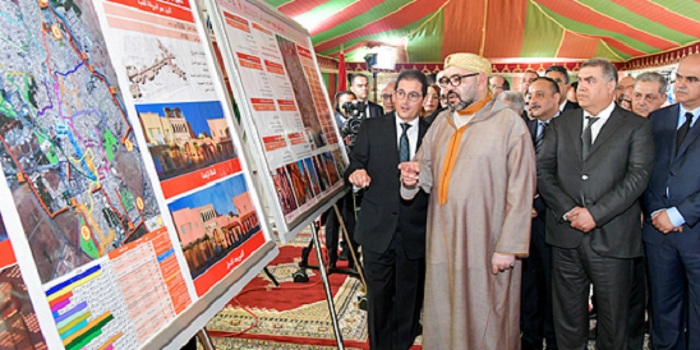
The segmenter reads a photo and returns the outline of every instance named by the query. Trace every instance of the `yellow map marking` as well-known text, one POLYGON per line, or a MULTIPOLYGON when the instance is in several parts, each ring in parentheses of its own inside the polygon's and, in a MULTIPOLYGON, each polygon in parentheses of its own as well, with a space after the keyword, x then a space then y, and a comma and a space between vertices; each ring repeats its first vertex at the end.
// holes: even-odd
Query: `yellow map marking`
POLYGON ((90 230, 88 226, 87 225, 83 225, 80 230, 82 238, 87 241, 91 240, 90 239, 90 230))
POLYGON ((52 31, 53 36, 58 40, 62 39, 62 32, 61 32, 59 27, 58 24, 53 24, 51 29, 52 31))
POLYGON ((142 198, 141 197, 137 197, 136 200, 136 205, 138 210, 141 211, 144 209, 144 203, 142 198))
MULTIPOLYGON (((99 236, 101 244, 99 245, 101 246, 103 245, 106 240, 106 239, 98 224, 95 221, 91 213, 88 213, 87 209, 83 203, 78 204, 78 210, 84 213, 85 213, 85 217, 88 222, 88 223, 99 236)), ((102 256, 104 251, 101 247, 99 252, 98 252, 100 256, 102 256)), ((81 230, 81 235, 82 233, 82 228, 81 230)))
POLYGON ((101 242, 100 247, 101 251, 104 251, 107 246, 113 242, 116 237, 115 231, 114 230, 110 228, 109 234, 108 235, 105 240, 101 242))
POLYGON ((124 144, 128 152, 132 152, 133 150, 133 146, 132 142, 129 139, 125 139, 124 142, 124 144))

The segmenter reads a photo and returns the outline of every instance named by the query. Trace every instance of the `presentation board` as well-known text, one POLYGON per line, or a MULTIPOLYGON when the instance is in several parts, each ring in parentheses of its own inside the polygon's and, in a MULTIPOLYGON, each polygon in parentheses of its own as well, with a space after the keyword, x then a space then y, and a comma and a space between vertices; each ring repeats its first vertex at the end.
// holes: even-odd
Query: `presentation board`
POLYGON ((12 314, 37 315, 24 328, 4 316, 0 321, 0 330, 12 335, 1 339, 13 346, 32 343, 37 348, 62 349, 178 349, 278 253, 242 151, 239 129, 195 3, 185 0, 40 0, 36 1, 0 1, 0 26, 3 36, 0 60, 0 211, 5 227, 0 233, 0 306, 12 314), (10 249, 18 259, 7 259, 10 249), (24 288, 26 296, 12 292, 24 288))
POLYGON ((241 112, 241 121, 255 150, 260 179, 269 199, 281 241, 286 242, 334 203, 345 191, 342 178, 347 162, 344 145, 338 131, 333 110, 328 99, 309 34, 305 29, 262 2, 251 0, 206 0, 206 6, 231 84, 241 112))

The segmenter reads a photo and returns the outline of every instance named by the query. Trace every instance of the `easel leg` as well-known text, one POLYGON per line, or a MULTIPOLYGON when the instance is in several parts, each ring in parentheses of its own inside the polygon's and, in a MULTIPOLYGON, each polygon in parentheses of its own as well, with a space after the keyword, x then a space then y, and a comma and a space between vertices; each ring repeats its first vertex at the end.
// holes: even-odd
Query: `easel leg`
POLYGON ((202 328, 196 335, 205 350, 215 350, 215 348, 212 341, 205 328, 202 328))
POLYGON ((324 264, 322 263, 323 259, 322 255, 318 229, 314 224, 310 224, 316 253, 319 264, 319 269, 325 292, 334 332, 338 349, 345 350, 341 333, 338 319, 334 305, 333 298, 327 273, 324 264))
POLYGON ((267 276, 273 283, 276 287, 280 287, 280 285, 278 281, 276 280, 275 276, 271 273, 267 267, 264 267, 263 270, 264 272, 267 276))
POLYGON ((354 247, 353 242, 350 238, 349 233, 347 230, 346 226, 337 204, 333 204, 334 211, 339 221, 340 226, 343 233, 343 236, 347 243, 350 248, 351 258, 353 259, 356 269, 359 274, 363 286, 366 291, 366 283, 363 272, 363 267, 360 262, 356 255, 355 251, 356 247, 354 247))

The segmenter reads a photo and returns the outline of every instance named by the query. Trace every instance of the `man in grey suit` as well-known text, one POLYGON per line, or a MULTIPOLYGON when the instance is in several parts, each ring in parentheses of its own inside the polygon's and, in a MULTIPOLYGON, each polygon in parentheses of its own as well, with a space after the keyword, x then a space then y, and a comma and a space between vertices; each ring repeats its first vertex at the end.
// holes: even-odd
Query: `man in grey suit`
POLYGON ((569 111, 550 122, 538 158, 538 189, 548 208, 546 227, 546 242, 552 245, 552 275, 554 323, 557 342, 560 349, 586 349, 589 317, 587 303, 590 282, 595 286, 598 306, 598 330, 597 347, 603 349, 626 349, 627 331, 627 315, 632 277, 633 259, 642 256, 640 197, 648 183, 653 165, 654 147, 651 124, 646 119, 617 107, 614 102, 617 74, 615 67, 607 60, 595 58, 585 62, 580 69, 577 96, 582 109, 569 111))

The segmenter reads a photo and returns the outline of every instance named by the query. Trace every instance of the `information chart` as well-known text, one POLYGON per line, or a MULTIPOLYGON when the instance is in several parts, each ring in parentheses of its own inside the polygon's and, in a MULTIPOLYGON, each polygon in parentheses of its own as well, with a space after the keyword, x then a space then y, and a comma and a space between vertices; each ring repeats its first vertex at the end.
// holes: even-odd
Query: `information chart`
POLYGON ((134 107, 140 128, 136 128, 146 142, 150 159, 155 169, 198 295, 202 295, 237 266, 228 262, 243 253, 243 245, 247 252, 246 259, 266 242, 244 175, 239 155, 234 146, 231 120, 221 102, 224 97, 215 87, 217 77, 211 74, 216 71, 206 42, 200 38, 196 27, 195 14, 188 1, 174 2, 149 2, 126 0, 103 0, 106 28, 106 43, 117 68, 117 77, 130 87, 131 95, 126 98, 128 104, 134 107))
POLYGON ((244 125, 252 131, 260 153, 265 155, 259 161, 261 168, 266 169, 265 181, 270 197, 277 197, 275 205, 277 222, 282 242, 290 239, 321 207, 330 205, 329 199, 342 190, 342 173, 344 162, 333 115, 323 88, 308 34, 304 29, 250 1, 240 0, 210 0, 207 6, 220 16, 211 16, 217 40, 225 41, 226 45, 221 45, 223 57, 231 63, 227 68, 229 77, 237 77, 243 89, 238 96, 247 103, 248 116, 244 119, 244 125))
POLYGON ((46 295, 51 307, 52 315, 60 336, 63 345, 67 350, 83 348, 89 344, 91 348, 138 348, 136 330, 128 317, 127 306, 121 296, 115 279, 109 267, 109 263, 93 265, 48 289, 46 295))

